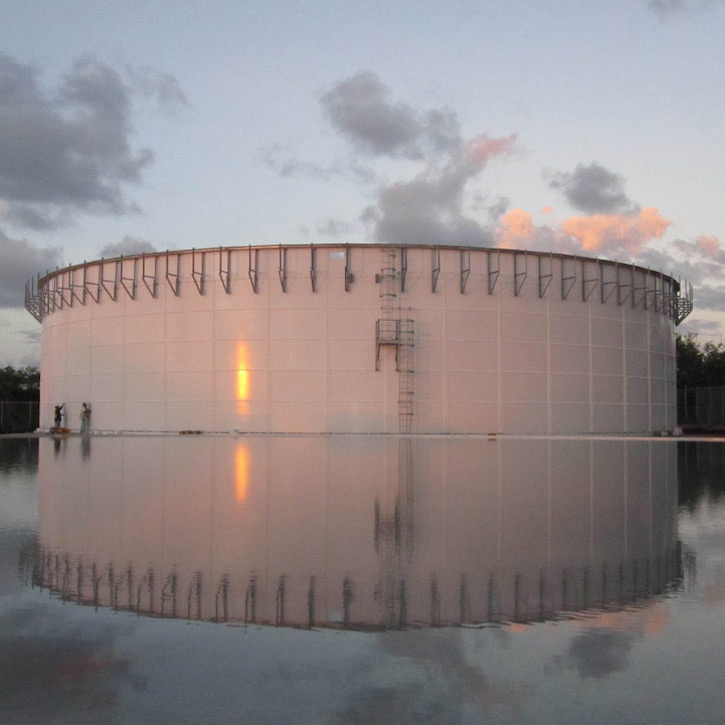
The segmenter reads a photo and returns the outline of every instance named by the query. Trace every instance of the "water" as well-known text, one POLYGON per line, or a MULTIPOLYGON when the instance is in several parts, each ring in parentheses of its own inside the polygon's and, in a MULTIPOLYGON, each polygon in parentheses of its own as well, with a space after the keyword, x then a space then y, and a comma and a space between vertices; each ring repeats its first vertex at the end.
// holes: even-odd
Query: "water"
POLYGON ((581 723, 713 723, 722 721, 725 572, 725 445, 714 442, 454 438, 405 438, 369 436, 181 437, 29 439, 0 438, 0 722, 26 723, 387 723, 581 723))

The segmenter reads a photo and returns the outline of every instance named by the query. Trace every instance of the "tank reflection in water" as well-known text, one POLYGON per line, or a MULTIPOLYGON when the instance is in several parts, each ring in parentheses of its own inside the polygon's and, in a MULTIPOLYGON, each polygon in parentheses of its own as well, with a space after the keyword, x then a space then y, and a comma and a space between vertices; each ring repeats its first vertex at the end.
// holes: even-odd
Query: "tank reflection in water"
POLYGON ((680 577, 676 530, 677 500, 677 448, 660 442, 609 440, 353 437, 178 437, 160 438, 74 438, 39 447, 39 520, 37 548, 25 565, 32 581, 72 601, 159 616, 291 626, 378 630, 408 627, 540 621, 586 610, 616 608, 665 590, 680 577))

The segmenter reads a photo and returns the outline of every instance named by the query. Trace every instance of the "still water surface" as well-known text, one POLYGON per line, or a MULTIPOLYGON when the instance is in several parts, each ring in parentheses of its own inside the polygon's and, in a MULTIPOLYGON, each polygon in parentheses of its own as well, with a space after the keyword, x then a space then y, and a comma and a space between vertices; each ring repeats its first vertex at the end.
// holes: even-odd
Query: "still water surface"
POLYGON ((654 441, 307 436, 297 437, 0 438, 0 722, 115 723, 420 723, 722 722, 725 702, 721 676, 725 666, 725 547, 724 444, 654 441))

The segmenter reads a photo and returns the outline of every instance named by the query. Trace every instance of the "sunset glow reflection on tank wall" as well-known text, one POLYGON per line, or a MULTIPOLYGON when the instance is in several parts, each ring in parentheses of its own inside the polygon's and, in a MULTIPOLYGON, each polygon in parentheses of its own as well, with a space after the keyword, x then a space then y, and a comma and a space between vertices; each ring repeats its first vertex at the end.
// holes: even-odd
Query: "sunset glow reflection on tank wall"
POLYGON ((249 455, 248 450, 245 446, 241 445, 235 450, 235 497, 238 502, 243 502, 246 500, 249 480, 249 455))

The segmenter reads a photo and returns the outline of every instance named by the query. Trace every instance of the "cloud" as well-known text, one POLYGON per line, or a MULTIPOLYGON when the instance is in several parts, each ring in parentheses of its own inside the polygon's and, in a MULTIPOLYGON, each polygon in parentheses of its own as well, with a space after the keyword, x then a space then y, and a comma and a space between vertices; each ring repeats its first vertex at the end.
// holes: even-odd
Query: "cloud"
MULTIPOLYGON (((16 594, 3 608, 0 630, 0 670, 3 674, 3 696, 0 700, 0 721, 5 722, 67 722, 78 721, 78 714, 92 702, 93 719, 101 722, 109 719, 113 703, 118 701, 123 692, 143 686, 145 681, 132 675, 131 662, 118 655, 119 643, 128 633, 123 624, 110 624, 87 617, 75 620, 52 608, 28 606, 27 599, 16 594), (83 637, 78 636, 79 621, 83 622, 83 637)), ((18 556, 21 552, 31 559, 33 540, 24 528, 0 539, 0 550, 15 553, 14 570, 18 568, 18 556)), ((3 582, 12 579, 1 571, 3 582)))
MULTIPOLYGON (((154 154, 149 148, 133 149, 131 145, 133 87, 126 84, 118 72, 89 55, 75 62, 54 90, 46 91, 41 86, 37 69, 0 53, 0 198, 5 204, 4 223, 39 230, 50 229, 67 224, 71 215, 78 212, 89 213, 118 214, 136 211, 137 207, 126 199, 126 186, 140 182, 143 171, 153 162, 154 154)), ((135 79, 162 103, 182 103, 183 96, 173 77, 144 68, 135 79)))
POLYGON ((426 112, 422 132, 431 150, 435 152, 446 152, 457 148, 460 140, 460 129, 458 120, 454 112, 448 109, 431 109, 426 112))
POLYGON ((571 640, 567 659, 576 669, 581 678, 592 677, 598 679, 617 672, 626 670, 628 663, 628 655, 633 646, 635 637, 630 633, 626 632, 590 630, 576 636, 571 640))
POLYGON ((99 251, 99 256, 105 258, 110 258, 122 256, 136 255, 146 253, 151 253, 157 251, 151 243, 142 239, 133 237, 127 235, 119 242, 106 245, 99 251))
POLYGON ((496 155, 505 153, 512 145, 515 137, 511 136, 503 139, 491 139, 481 137, 459 149, 441 169, 433 168, 406 182, 400 182, 384 187, 380 191, 375 213, 371 218, 375 218, 375 235, 378 242, 393 244, 414 244, 418 243, 468 245, 490 245, 493 239, 490 229, 463 214, 464 191, 468 182, 482 170, 488 161, 496 155))
POLYGON ((35 231, 48 231, 71 225, 71 219, 66 209, 51 210, 43 209, 30 205, 14 203, 6 206, 6 210, 0 221, 4 221, 8 226, 29 228, 35 231))
MULTIPOLYGON (((389 88, 373 72, 363 71, 336 84, 320 98, 323 111, 334 128, 350 142, 358 152, 366 155, 415 160, 425 160, 437 155, 446 155, 459 149, 461 144, 461 131, 457 115, 449 108, 417 109, 402 101, 392 102, 389 88)), ((482 137, 472 141, 471 153, 497 154, 496 145, 506 140, 482 137)))
POLYGON ((573 216, 566 219, 562 224, 563 231, 577 240, 583 250, 610 253, 615 253, 622 250, 635 254, 650 240, 661 238, 671 222, 663 218, 657 209, 651 207, 643 209, 634 216, 619 214, 596 214, 592 216, 573 216))
MULTIPOLYGON (((508 199, 502 197, 490 205, 485 204, 480 194, 469 194, 469 183, 494 159, 511 153, 516 140, 516 134, 500 137, 482 134, 470 139, 463 139, 457 115, 448 108, 416 108, 402 101, 394 101, 389 88, 373 72, 363 71, 338 82, 318 99, 322 110, 332 126, 348 144, 350 155, 346 161, 327 164, 299 159, 295 154, 286 154, 279 145, 271 145, 262 150, 262 162, 284 177, 304 176, 324 181, 346 176, 367 186, 365 194, 376 196, 376 201, 363 209, 359 217, 377 242, 392 244, 416 244, 489 245, 492 241, 491 223, 495 224, 508 206, 508 199), (395 162, 402 162, 406 180, 388 181, 395 172, 395 162), (482 209, 488 213, 489 220, 484 224, 469 216, 470 212, 482 209), (387 163, 383 174, 375 167, 381 158, 387 163)), ((326 226, 317 232, 335 235, 340 233, 340 226, 326 226)))
POLYGON ((160 106, 171 112, 177 112, 182 108, 189 105, 186 95, 181 88, 176 78, 169 74, 147 66, 136 67, 129 67, 128 72, 134 88, 144 95, 154 98, 160 106))
POLYGON ((687 0, 646 0, 647 6, 657 14, 662 19, 676 12, 684 10, 687 6, 687 0))
POLYGON ((504 248, 517 248, 525 245, 536 237, 537 231, 533 224, 532 217, 530 213, 516 207, 501 218, 499 226, 496 232, 496 240, 497 246, 504 248))
POLYGON ((715 285, 703 284, 698 286, 695 292, 695 305, 698 310, 708 310, 721 312, 725 311, 725 284, 715 285))
POLYGON ((330 218, 323 223, 318 224, 317 228, 317 232, 327 236, 338 237, 350 231, 350 225, 342 221, 330 218))
POLYGON ((703 283, 706 278, 714 276, 718 278, 722 273, 722 269, 719 265, 703 263, 699 258, 684 258, 678 254, 673 254, 670 249, 678 250, 674 244, 664 250, 660 250, 652 248, 645 248, 637 254, 636 260, 639 265, 686 279, 695 284, 703 283))
POLYGON ((468 164, 471 168, 471 172, 474 173, 483 168, 489 161, 495 157, 508 153, 511 149, 516 138, 515 134, 506 137, 496 138, 492 138, 485 134, 482 134, 470 140, 466 144, 466 148, 468 155, 468 164))
POLYGON ((722 260, 722 254, 720 242, 718 238, 713 236, 701 236, 696 239, 696 246, 698 250, 707 256, 717 260, 722 260))
POLYGON ((690 333, 707 337, 708 336, 721 337, 721 324, 719 320, 705 320, 697 318, 688 317, 686 322, 678 333, 685 335, 690 333))
POLYGON ((576 240, 565 235, 561 230, 549 225, 534 225, 532 215, 528 212, 519 208, 514 208, 501 217, 493 233, 493 238, 495 245, 502 248, 517 249, 524 249, 534 251, 553 251, 576 254, 582 251, 580 246, 576 240))
MULTIPOLYGON (((645 248, 638 252, 635 260, 638 264, 668 273, 679 279, 692 283, 694 287, 694 301, 696 310, 706 310, 720 312, 725 311, 725 284, 722 284, 725 267, 725 255, 720 248, 719 240, 715 237, 698 237, 695 242, 677 239, 670 243, 663 249, 645 248)), ((707 322, 693 321, 688 318, 688 327, 699 326, 707 325, 707 322)))
POLYGON ((690 14, 704 11, 716 4, 722 2, 722 0, 643 0, 647 7, 656 14, 662 22, 677 15, 690 14))
MULTIPOLYGON (((655 208, 642 209, 635 217, 618 214, 600 214, 589 216, 573 216, 566 219, 558 227, 547 225, 535 226, 531 213, 516 207, 502 217, 494 233, 495 245, 505 248, 522 248, 541 251, 553 251, 576 254, 586 252, 630 258, 650 252, 644 246, 651 240, 660 239, 670 224, 655 208)), ((675 263, 675 258, 667 256, 667 260, 675 263)))
POLYGON ((695 284, 701 284, 707 281, 719 280, 723 278, 725 258, 722 252, 718 252, 709 241, 703 246, 701 237, 695 242, 678 239, 671 242, 663 249, 646 248, 640 251, 637 256, 638 263, 651 268, 668 272, 678 277, 682 277, 695 284))
POLYGON ((29 328, 18 330, 18 334, 25 338, 25 342, 32 344, 39 344, 41 339, 41 330, 37 327, 29 328))
MULTIPOLYGON (((677 239, 672 242, 671 247, 678 255, 686 260, 692 260, 692 264, 697 267, 701 279, 722 276, 725 260, 725 253, 720 248, 719 238, 712 236, 700 236, 693 242, 677 239)), ((693 275, 692 280, 697 278, 693 275)))
MULTIPOLYGON (((401 101, 392 101, 390 89, 372 72, 361 72, 337 83, 320 98, 320 105, 331 124, 352 147, 354 164, 359 157, 374 159, 379 157, 417 163, 422 167, 409 179, 379 184, 377 200, 362 211, 360 219, 372 228, 376 241, 389 244, 420 244, 488 245, 492 242, 491 229, 466 215, 465 207, 468 185, 493 159, 510 153, 516 140, 516 135, 497 137, 484 134, 465 140, 455 113, 448 108, 418 109, 401 101)), ((490 208, 490 214, 497 219, 509 202, 502 200, 490 208)), ((404 168, 410 173, 410 163, 404 168)))
MULTIPOLYGON (((338 83, 321 97, 320 103, 333 126, 357 146, 359 150, 374 155, 400 156, 410 158, 420 158, 423 154, 418 145, 424 129, 422 120, 414 109, 401 102, 391 104, 389 90, 373 72, 361 72, 338 83)), ((428 129, 433 139, 442 144, 451 131, 451 118, 443 112, 439 112, 428 118, 428 129)))
POLYGON ((293 178, 303 176, 324 181, 329 180, 344 173, 342 168, 336 165, 324 166, 314 162, 305 161, 286 154, 280 145, 275 144, 262 149, 260 156, 263 163, 269 168, 284 177, 293 178))
POLYGON ((0 264, 0 307, 22 307, 24 303, 25 282, 29 279, 46 270, 54 269, 61 264, 61 249, 54 247, 39 247, 26 240, 12 239, 0 230, 0 244, 2 248, 2 264, 0 264))
POLYGON ((628 198, 623 190, 624 180, 618 175, 598 164, 593 163, 587 166, 579 164, 573 172, 545 172, 550 178, 549 184, 551 188, 560 189, 572 206, 579 211, 589 214, 605 213, 636 214, 640 208, 628 198))
POLYGON ((496 200, 485 206, 488 213, 488 217, 492 224, 497 224, 506 212, 508 208, 510 201, 507 197, 499 196, 496 200))

